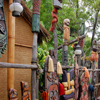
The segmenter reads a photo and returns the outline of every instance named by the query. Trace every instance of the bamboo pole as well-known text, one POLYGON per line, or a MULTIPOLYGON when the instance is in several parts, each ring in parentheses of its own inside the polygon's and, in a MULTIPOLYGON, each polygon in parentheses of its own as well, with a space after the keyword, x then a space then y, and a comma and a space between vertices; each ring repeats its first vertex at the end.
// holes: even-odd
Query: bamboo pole
MULTIPOLYGON (((68 45, 69 47, 69 45, 74 43, 78 41, 79 39, 83 39, 87 36, 85 35, 81 35, 83 36, 80 36, 73 40, 68 42, 69 43, 65 43, 64 45, 68 45)), ((57 50, 62 49, 63 45, 60 45, 58 48, 59 49, 57 50)))
MULTIPOLYGON (((14 52, 15 54, 15 19, 16 18, 12 17, 12 11, 11 13, 9 9, 8 20, 8 54, 7 52, 8 56, 7 61, 9 63, 14 63, 14 59, 15 55, 14 52)), ((13 88, 14 88, 14 69, 12 68, 8 68, 7 71, 7 76, 8 88, 6 89, 13 88)), ((13 1, 14 0, 9 0, 9 6, 13 1)))
POLYGON ((15 68, 28 69, 37 69, 39 67, 37 65, 33 65, 23 64, 16 64, 8 63, 0 62, 0 68, 15 68))

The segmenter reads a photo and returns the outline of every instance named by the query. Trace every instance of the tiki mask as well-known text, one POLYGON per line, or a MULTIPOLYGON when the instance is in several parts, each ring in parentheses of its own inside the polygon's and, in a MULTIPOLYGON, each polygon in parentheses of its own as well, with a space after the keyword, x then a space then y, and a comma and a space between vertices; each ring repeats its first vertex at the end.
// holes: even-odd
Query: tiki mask
POLYGON ((31 96, 29 90, 29 86, 27 82, 23 82, 22 80, 21 84, 22 96, 22 100, 31 100, 31 96))
POLYGON ((18 97, 17 90, 13 89, 14 88, 10 88, 9 91, 9 100, 18 100, 18 97))

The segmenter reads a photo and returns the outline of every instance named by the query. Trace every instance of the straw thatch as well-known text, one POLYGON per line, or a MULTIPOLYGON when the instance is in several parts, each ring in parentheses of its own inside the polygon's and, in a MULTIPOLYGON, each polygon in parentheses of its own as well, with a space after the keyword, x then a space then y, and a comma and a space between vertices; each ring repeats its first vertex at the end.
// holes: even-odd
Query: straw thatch
MULTIPOLYGON (((32 25, 32 12, 27 6, 23 0, 21 0, 21 3, 24 9, 22 13, 21 14, 22 17, 28 22, 31 27, 32 25)), ((40 33, 38 35, 38 43, 42 43, 42 39, 45 39, 47 42, 47 37, 49 40, 50 36, 47 30, 40 24, 40 33)))

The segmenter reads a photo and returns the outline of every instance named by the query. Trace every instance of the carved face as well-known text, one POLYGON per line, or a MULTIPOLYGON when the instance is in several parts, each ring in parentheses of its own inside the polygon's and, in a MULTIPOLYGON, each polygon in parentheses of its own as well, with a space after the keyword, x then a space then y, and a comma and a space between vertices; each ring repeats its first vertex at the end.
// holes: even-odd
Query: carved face
POLYGON ((63 23, 68 26, 69 26, 70 22, 70 20, 68 19, 64 19, 63 23))

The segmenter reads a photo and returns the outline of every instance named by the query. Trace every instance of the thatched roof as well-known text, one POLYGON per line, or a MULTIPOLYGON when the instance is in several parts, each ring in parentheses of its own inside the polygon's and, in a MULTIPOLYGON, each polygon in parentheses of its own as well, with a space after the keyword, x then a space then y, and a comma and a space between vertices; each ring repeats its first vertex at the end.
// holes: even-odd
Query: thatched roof
MULTIPOLYGON (((22 0, 21 1, 21 3, 24 9, 22 13, 21 14, 22 17, 28 22, 31 27, 32 25, 32 11, 27 7, 25 2, 22 0)), ((40 33, 38 35, 38 43, 42 43, 42 39, 48 40, 46 39, 48 38, 49 40, 50 36, 47 30, 40 24, 40 33)))

